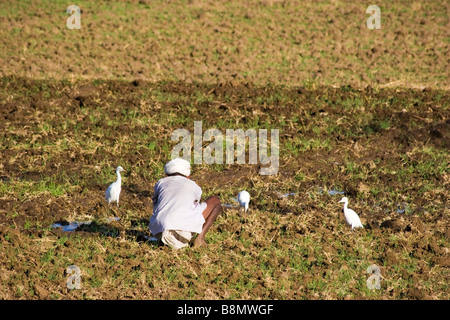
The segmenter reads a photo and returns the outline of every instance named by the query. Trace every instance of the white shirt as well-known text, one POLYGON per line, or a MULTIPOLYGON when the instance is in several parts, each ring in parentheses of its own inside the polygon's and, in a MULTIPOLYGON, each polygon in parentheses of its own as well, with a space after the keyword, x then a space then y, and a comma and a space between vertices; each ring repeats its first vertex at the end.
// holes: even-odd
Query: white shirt
POLYGON ((206 203, 200 203, 202 192, 201 188, 193 181, 183 176, 171 176, 160 179, 153 188, 155 192, 153 197, 154 201, 153 215, 150 219, 149 227, 151 234, 156 235, 160 232, 167 230, 180 230, 201 233, 205 220, 202 213, 206 208, 206 203))

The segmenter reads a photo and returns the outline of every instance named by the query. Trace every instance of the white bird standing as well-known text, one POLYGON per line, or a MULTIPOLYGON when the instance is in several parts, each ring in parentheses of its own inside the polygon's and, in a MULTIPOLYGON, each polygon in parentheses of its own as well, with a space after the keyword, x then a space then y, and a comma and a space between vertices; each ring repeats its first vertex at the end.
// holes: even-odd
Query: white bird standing
POLYGON ((117 180, 110 185, 107 189, 105 193, 105 197, 108 202, 109 203, 113 202, 117 202, 117 207, 119 207, 119 197, 121 190, 121 177, 120 172, 122 171, 126 171, 120 166, 116 167, 117 180))
POLYGON ((250 198, 250 194, 247 191, 243 190, 245 191, 241 191, 238 195, 238 201, 240 205, 240 206, 244 207, 244 212, 246 213, 249 207, 250 198))
POLYGON ((356 212, 351 209, 348 208, 348 201, 347 197, 343 197, 339 202, 340 203, 344 203, 344 205, 343 209, 346 220, 349 225, 351 225, 352 229, 360 227, 363 228, 363 226, 358 215, 357 216, 356 212))

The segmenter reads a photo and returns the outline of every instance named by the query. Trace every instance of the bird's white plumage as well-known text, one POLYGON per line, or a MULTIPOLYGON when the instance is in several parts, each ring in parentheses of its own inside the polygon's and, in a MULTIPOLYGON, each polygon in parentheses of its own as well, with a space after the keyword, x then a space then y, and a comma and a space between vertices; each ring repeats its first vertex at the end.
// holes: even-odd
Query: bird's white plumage
POLYGON ((359 227, 363 228, 363 226, 361 222, 359 217, 354 210, 348 208, 348 201, 347 197, 343 197, 339 203, 344 203, 344 209, 343 207, 344 215, 348 224, 351 225, 352 230, 359 227))
POLYGON ((248 212, 247 211, 249 207, 250 198, 250 194, 247 191, 243 190, 245 191, 241 191, 238 195, 238 201, 240 205, 240 206, 244 207, 244 212, 248 212))
POLYGON ((120 172, 125 170, 120 166, 116 167, 117 180, 110 185, 107 189, 105 193, 105 198, 108 202, 109 203, 113 202, 117 202, 117 206, 119 206, 119 198, 121 190, 121 177, 120 172))

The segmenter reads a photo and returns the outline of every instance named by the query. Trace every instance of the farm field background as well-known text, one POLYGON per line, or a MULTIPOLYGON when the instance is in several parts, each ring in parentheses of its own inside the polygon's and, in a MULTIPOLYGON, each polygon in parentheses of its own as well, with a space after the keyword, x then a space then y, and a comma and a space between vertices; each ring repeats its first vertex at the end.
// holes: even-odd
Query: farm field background
POLYGON ((370 30, 366 27, 367 5, 348 1, 77 1, 81 11, 81 30, 69 30, 66 25, 68 1, 20 1, 0 4, 0 299, 449 299, 449 235, 448 198, 449 180, 449 11, 440 1, 416 2, 380 1, 382 29, 370 30), (203 189, 204 196, 219 194, 225 209, 207 235, 208 247, 174 250, 148 242, 148 221, 152 213, 151 194, 175 143, 170 140, 173 130, 184 128, 193 133, 195 121, 201 121, 205 129, 280 129, 280 166, 277 175, 261 176, 257 164, 194 165, 192 177, 203 189), (118 164, 124 168, 120 209, 106 205, 104 189, 115 179, 114 169, 118 164), (345 222, 339 201, 344 194, 350 199, 349 206, 359 213, 365 228, 352 231, 345 222), (81 289, 67 289, 67 266, 76 265, 81 269, 81 289), (366 268, 374 264, 380 268, 381 289, 368 289, 366 268), (244 188, 252 195, 249 213, 243 215, 233 199, 244 188), (75 221, 89 222, 68 233, 52 226, 55 222, 65 224, 75 221))

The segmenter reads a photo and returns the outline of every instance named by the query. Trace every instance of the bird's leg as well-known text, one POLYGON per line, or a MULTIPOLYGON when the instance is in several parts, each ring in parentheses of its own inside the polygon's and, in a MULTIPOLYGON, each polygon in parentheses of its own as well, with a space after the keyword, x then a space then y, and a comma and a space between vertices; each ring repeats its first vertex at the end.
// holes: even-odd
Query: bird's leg
POLYGON ((109 213, 111 210, 111 205, 110 201, 108 201, 108 205, 107 210, 109 213))

